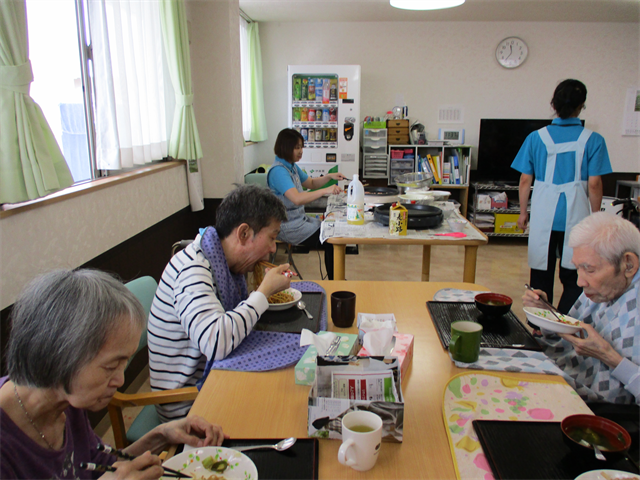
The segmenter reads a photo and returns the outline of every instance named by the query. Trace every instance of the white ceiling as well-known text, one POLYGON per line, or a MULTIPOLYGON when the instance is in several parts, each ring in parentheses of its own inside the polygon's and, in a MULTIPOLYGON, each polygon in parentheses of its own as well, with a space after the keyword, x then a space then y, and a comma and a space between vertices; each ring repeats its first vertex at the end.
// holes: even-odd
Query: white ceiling
POLYGON ((255 21, 264 22, 324 22, 427 21, 534 21, 593 22, 640 22, 640 0, 467 0, 462 6, 436 11, 406 11, 391 7, 388 0, 239 0, 240 8, 255 21))

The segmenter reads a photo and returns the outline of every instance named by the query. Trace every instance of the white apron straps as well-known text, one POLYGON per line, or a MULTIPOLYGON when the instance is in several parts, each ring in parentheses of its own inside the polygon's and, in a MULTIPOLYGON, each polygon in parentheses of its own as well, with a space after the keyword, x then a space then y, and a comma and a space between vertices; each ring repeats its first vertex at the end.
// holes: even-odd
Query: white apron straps
POLYGON ((556 210, 561 193, 565 193, 567 210, 566 219, 565 234, 561 266, 570 269, 576 269, 571 262, 572 254, 572 249, 568 247, 568 240, 570 231, 577 223, 590 214, 590 208, 588 198, 588 182, 581 180, 581 170, 585 147, 592 132, 584 128, 577 141, 555 144, 552 139, 546 127, 538 130, 539 135, 547 150, 547 162, 544 181, 536 177, 533 190, 531 206, 528 258, 529 268, 540 270, 547 270, 549 242, 556 210), (575 175, 573 181, 559 185, 553 184, 557 154, 575 152, 575 175))

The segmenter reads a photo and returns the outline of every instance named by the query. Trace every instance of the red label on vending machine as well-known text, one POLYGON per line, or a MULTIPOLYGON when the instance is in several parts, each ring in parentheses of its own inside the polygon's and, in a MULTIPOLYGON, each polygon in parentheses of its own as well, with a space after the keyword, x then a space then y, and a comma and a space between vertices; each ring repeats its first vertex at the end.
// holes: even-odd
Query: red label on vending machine
POLYGON ((346 99, 347 97, 347 92, 348 80, 346 77, 342 77, 340 78, 339 79, 339 98, 342 99, 346 99))

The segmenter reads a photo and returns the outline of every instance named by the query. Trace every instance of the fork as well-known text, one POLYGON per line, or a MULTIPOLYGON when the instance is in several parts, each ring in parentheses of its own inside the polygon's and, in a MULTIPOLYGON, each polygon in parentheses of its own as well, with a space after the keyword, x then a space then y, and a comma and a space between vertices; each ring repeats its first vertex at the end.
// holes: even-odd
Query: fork
POLYGON ((337 350, 339 346, 341 341, 341 337, 337 335, 331 343, 325 354, 326 355, 333 355, 337 350))

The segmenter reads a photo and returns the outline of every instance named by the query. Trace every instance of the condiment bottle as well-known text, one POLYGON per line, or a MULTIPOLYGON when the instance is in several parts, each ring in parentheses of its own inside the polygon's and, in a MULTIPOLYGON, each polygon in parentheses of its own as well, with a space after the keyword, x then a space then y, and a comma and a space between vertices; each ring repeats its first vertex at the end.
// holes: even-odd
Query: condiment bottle
POLYGON ((347 203, 347 223, 353 225, 364 225, 364 188, 358 177, 358 174, 354 174, 352 182, 351 181, 348 188, 347 203))

